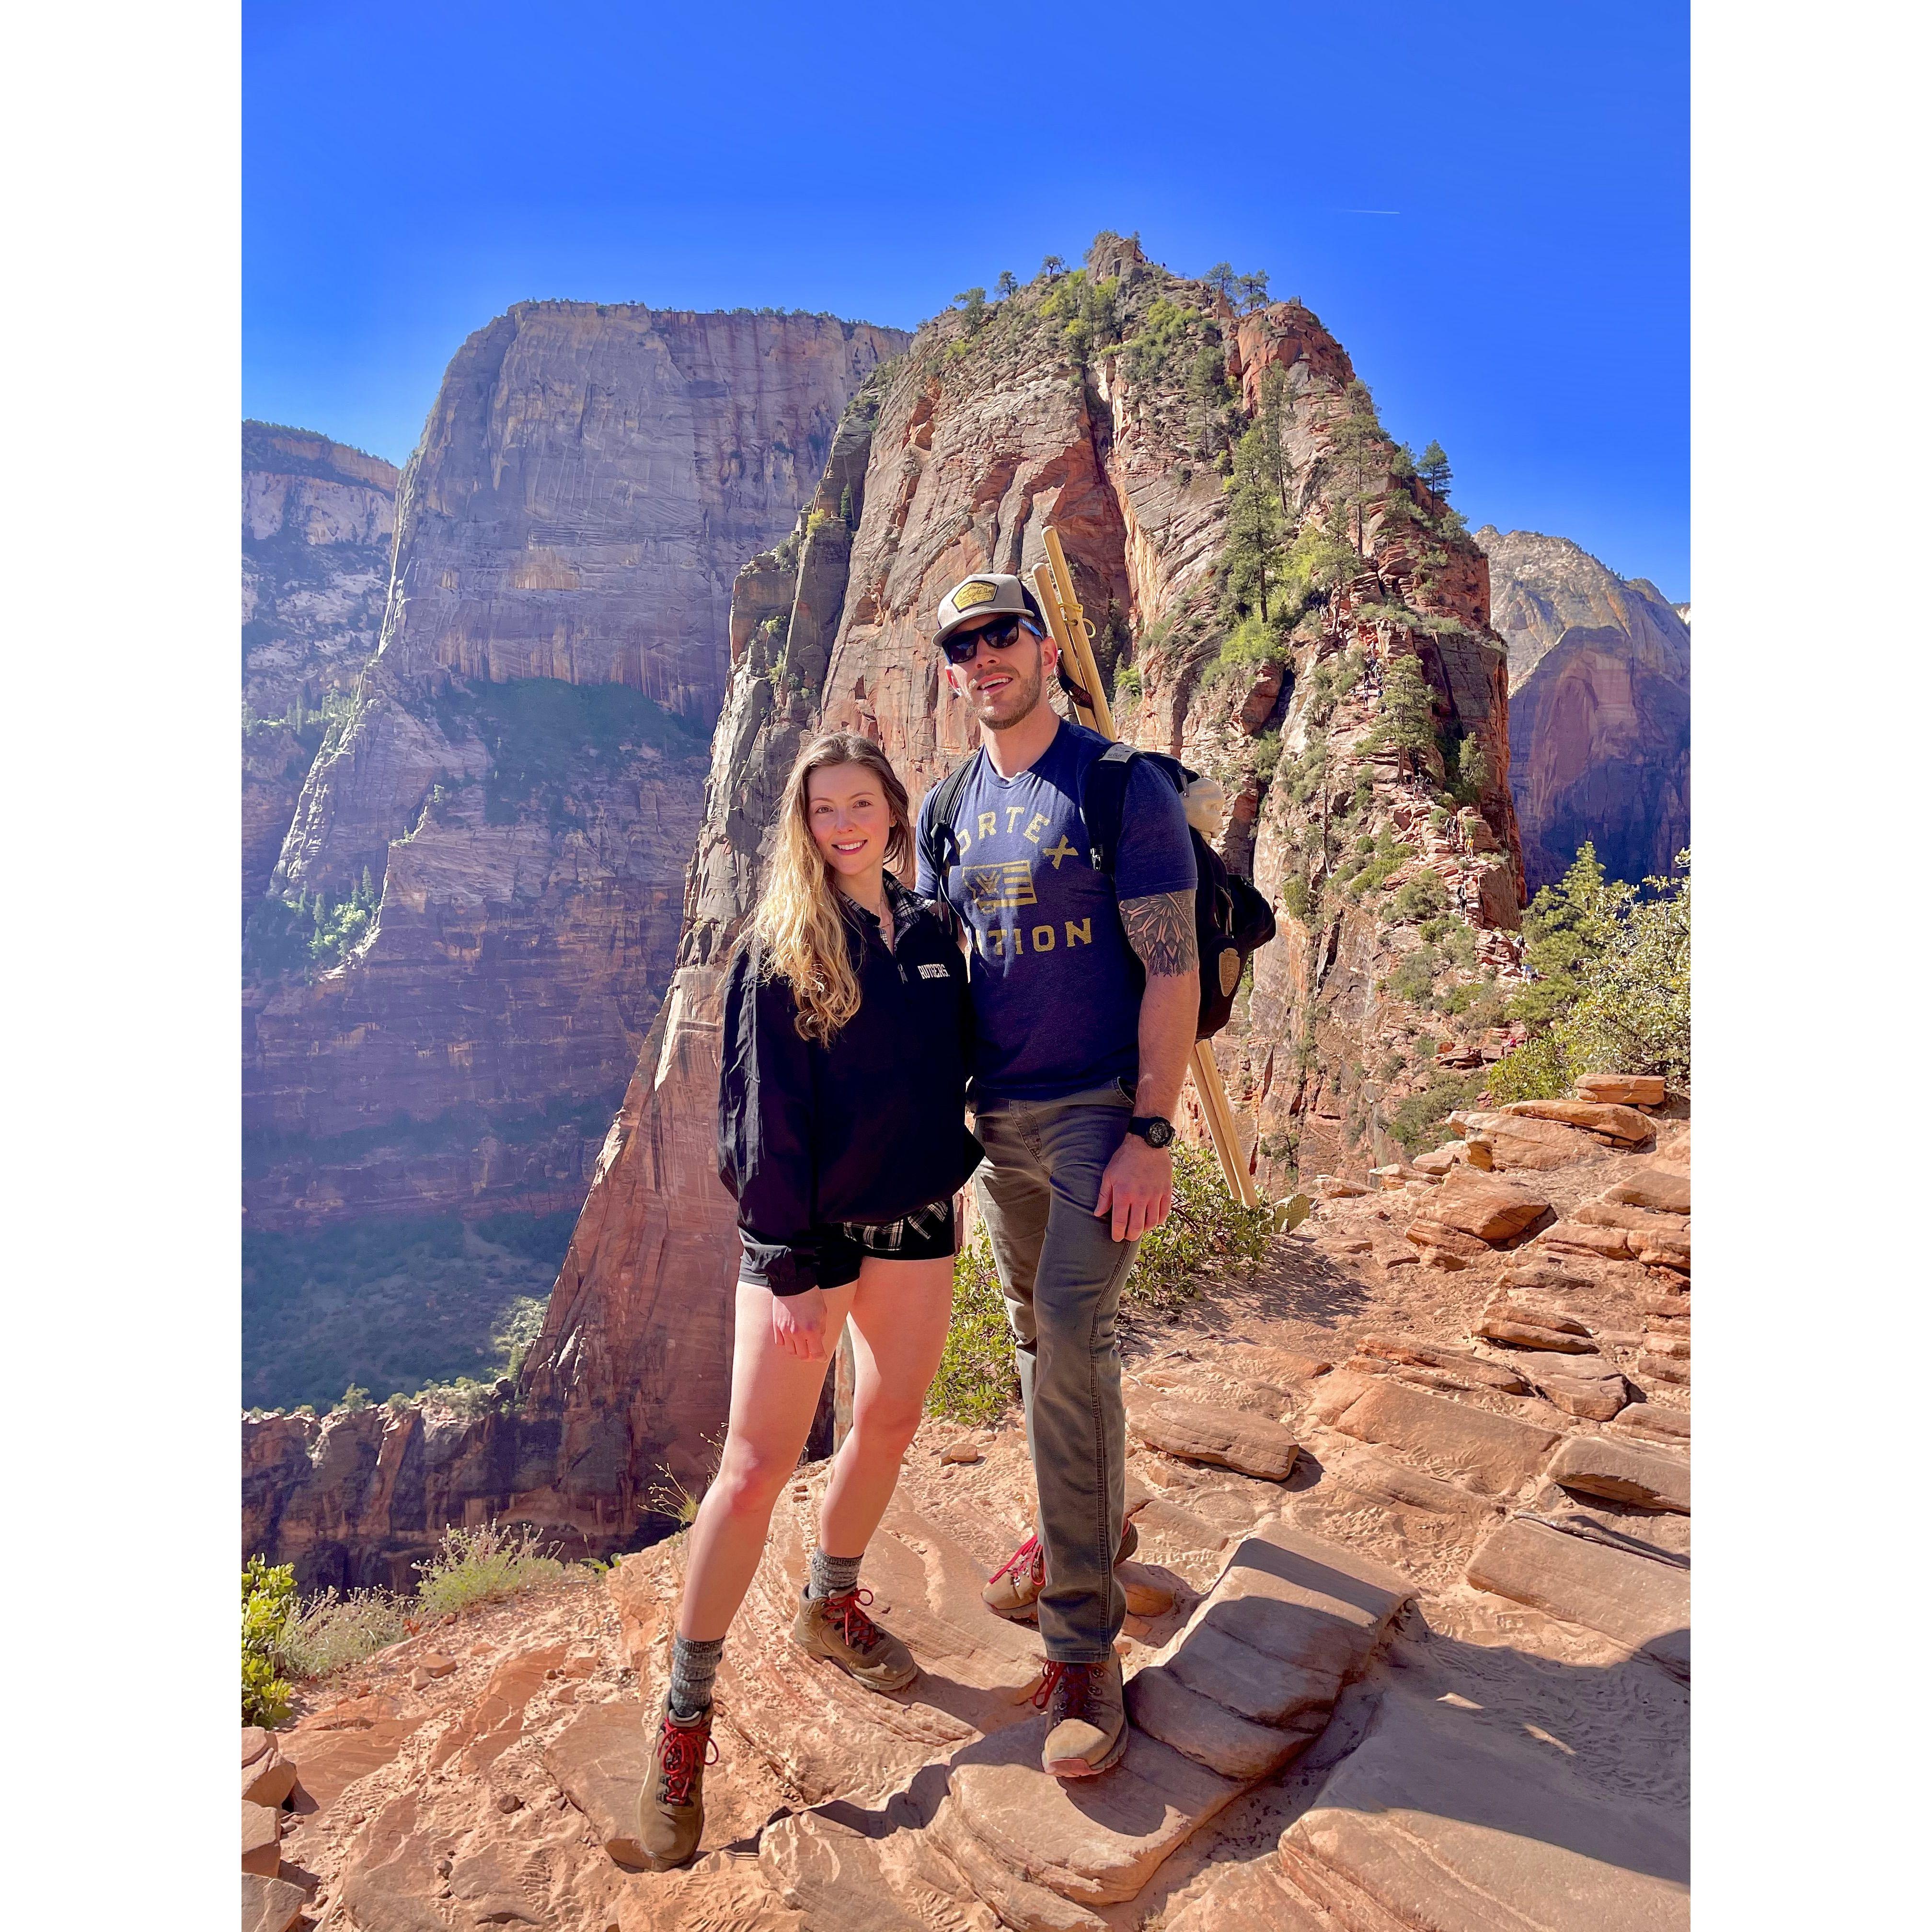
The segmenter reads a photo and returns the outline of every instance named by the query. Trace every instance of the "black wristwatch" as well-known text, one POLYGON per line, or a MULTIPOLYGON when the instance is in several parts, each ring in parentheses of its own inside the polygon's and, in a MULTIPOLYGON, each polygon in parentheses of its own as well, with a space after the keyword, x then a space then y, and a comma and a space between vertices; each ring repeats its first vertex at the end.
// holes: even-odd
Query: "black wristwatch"
POLYGON ((1150 1148, 1158 1150, 1167 1148, 1174 1138, 1174 1130, 1172 1123, 1162 1117, 1154 1115, 1130 1118, 1128 1132, 1142 1137, 1150 1148))

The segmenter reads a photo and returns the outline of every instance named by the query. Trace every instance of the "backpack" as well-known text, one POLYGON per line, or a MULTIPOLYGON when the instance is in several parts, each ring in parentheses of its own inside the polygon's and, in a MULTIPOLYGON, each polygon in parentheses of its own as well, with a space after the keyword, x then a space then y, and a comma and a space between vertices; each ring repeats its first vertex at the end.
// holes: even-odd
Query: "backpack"
MULTIPOLYGON (((1234 874, 1190 822, 1190 832, 1196 866, 1196 923, 1202 988, 1196 1038, 1205 1040, 1226 1027, 1247 960, 1256 950, 1276 937, 1276 922, 1268 900, 1247 880, 1234 874)), ((1094 868, 1111 879, 1118 847, 1130 769, 1136 760, 1146 760, 1168 779, 1184 800, 1198 776, 1174 758, 1114 742, 1090 767, 1082 788, 1080 808, 1090 842, 1094 868)), ((950 772, 937 788, 922 853, 936 879, 940 880, 959 858, 951 816, 980 754, 976 751, 950 772)), ((1130 950, 1133 970, 1144 984, 1144 970, 1130 950)))

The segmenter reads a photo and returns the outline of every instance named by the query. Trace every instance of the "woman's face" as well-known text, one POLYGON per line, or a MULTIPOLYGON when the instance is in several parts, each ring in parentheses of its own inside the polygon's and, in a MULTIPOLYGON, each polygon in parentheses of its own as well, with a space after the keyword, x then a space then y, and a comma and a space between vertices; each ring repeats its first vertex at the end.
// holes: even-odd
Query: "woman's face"
POLYGON ((877 775, 865 765, 849 763, 819 767, 808 774, 806 796, 808 827, 827 866, 836 877, 850 880, 882 867, 892 826, 886 795, 877 775))

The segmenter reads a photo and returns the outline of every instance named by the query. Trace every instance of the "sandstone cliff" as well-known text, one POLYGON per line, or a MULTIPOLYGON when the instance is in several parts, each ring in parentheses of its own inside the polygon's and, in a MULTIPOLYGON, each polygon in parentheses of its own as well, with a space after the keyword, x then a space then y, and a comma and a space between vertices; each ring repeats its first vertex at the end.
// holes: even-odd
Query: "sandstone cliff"
POLYGON ((1496 588, 1498 628, 1509 644, 1512 754, 1510 771, 1530 890, 1559 878, 1586 838, 1611 876, 1634 880, 1670 873, 1676 854, 1690 845, 1690 632, 1688 616, 1646 580, 1622 580, 1569 540, 1486 527, 1476 534, 1488 556, 1496 588))
MULTIPOLYGON (((849 411, 794 537, 742 572, 730 634, 734 659, 686 894, 676 975, 603 1150, 543 1328, 496 1431, 515 1451, 466 1451, 495 1501, 604 1550, 638 1534, 642 1500, 662 1466, 696 1475, 724 1414, 735 1249, 730 1203, 712 1174, 718 995, 725 955, 753 904, 776 794, 802 736, 817 728, 856 728, 881 741, 916 794, 966 750, 969 730, 928 639, 944 592, 972 568, 1030 569, 1049 522, 1060 532, 1120 698, 1123 731, 1221 778, 1234 806, 1226 843, 1280 909, 1282 939, 1260 953, 1239 1024, 1217 1043, 1247 1157, 1270 1192, 1321 1167, 1364 1168, 1480 1087, 1480 1064, 1514 953, 1520 878, 1510 797, 1503 647, 1488 628, 1485 560, 1426 492, 1393 473, 1395 448, 1366 415, 1346 355, 1305 308, 1287 304, 1239 319, 1214 292, 1147 263, 1133 243, 1102 236, 1083 273, 1040 280, 985 315, 940 316, 849 411), (1265 416, 1278 438, 1288 529, 1321 537, 1292 634, 1264 628, 1254 652, 1234 652, 1226 584, 1233 446, 1265 416), (1402 745, 1378 740, 1394 688, 1416 693, 1402 745), (1446 794, 1444 756, 1467 745, 1458 776, 1466 803, 1446 794)), ((366 1556, 375 1545, 344 1529, 341 1546, 366 1556)))
POLYGON ((470 338, 454 359, 401 487, 394 575, 377 652, 322 743, 286 831, 244 1004, 247 1203, 254 1226, 288 1228, 348 1214, 508 1207, 548 1212, 580 1205, 597 1146, 649 1028, 676 944, 684 871, 701 809, 706 745, 727 667, 729 584, 740 563, 782 536, 821 472, 839 412, 867 374, 905 339, 896 332, 811 316, 696 315, 584 303, 523 304, 470 338), (317 901, 337 912, 338 952, 304 965, 284 906, 307 920, 317 901), (366 900, 346 924, 339 910, 358 890, 366 900))
POLYGON ((399 473, 388 463, 308 432, 247 421, 242 425, 243 902, 244 911, 266 891, 304 778, 328 722, 326 710, 346 693, 376 646, 388 584, 399 473))

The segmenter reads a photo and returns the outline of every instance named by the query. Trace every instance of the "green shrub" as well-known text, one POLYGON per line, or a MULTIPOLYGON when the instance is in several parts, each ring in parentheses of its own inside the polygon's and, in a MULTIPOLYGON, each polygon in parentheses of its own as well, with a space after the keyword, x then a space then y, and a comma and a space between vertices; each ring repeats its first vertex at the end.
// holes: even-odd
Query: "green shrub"
POLYGON ((1264 1256, 1271 1232, 1270 1210, 1264 1206, 1246 1209, 1230 1198, 1216 1156, 1210 1149, 1178 1142, 1174 1146, 1174 1202, 1168 1221, 1142 1239, 1136 1262, 1123 1291, 1123 1303, 1166 1311, 1194 1298, 1208 1274, 1231 1270, 1250 1278, 1264 1256))
POLYGON ((1607 880, 1587 842, 1559 884, 1540 890, 1524 918, 1526 962, 1535 978, 1510 1002, 1510 1013, 1529 1028, 1530 1040, 1493 1070, 1490 1090, 1498 1100, 1550 1096, 1563 1091, 1582 1073, 1603 1071, 1660 1075, 1677 1084, 1688 1084, 1690 1071, 1690 889, 1689 853, 1678 855, 1678 878, 1646 878, 1647 896, 1629 883, 1607 880))
POLYGON ((1142 680, 1140 668, 1136 663, 1121 665, 1115 672, 1113 698, 1116 703, 1122 704, 1138 703, 1142 694, 1142 680))
POLYGON ((356 1591, 343 1595, 332 1588, 324 1591, 286 1617, 279 1641, 280 1653, 293 1676, 310 1680, 361 1660, 407 1635, 403 1604, 384 1591, 356 1591))
POLYGON ((1433 949, 1426 944, 1406 956, 1384 981, 1385 991, 1411 1005, 1426 1006, 1431 999, 1435 978, 1442 967, 1440 956, 1433 949))
POLYGON ((988 1234, 982 1224, 956 1258, 952 1312, 940 1366, 927 1395, 928 1412, 974 1426, 993 1424, 1018 1396, 1018 1387, 1014 1358, 1015 1341, 997 1276, 988 1234))
POLYGON ((1418 662, 1406 655, 1396 657, 1388 668, 1384 682, 1383 716, 1365 741, 1370 749, 1396 749, 1419 770, 1424 758, 1437 745, 1432 690, 1418 662))
POLYGON ((1297 873, 1286 878, 1282 884, 1280 900, 1282 910, 1288 916, 1299 920, 1306 920, 1312 908, 1313 897, 1308 880, 1304 876, 1297 873))
POLYGON ((1482 1090, 1484 1078, 1480 1072, 1463 1075, 1438 1072, 1422 1089, 1402 1099, 1385 1118, 1385 1128, 1410 1158, 1440 1145, 1450 1138, 1444 1124, 1449 1113, 1468 1104, 1482 1090))
POLYGON ((1448 900, 1445 886, 1435 872, 1424 869, 1406 882, 1395 895, 1395 913, 1406 923, 1432 919, 1448 910, 1448 900))
POLYGON ((421 1577, 416 1598, 425 1616, 457 1613, 478 1604, 499 1600, 562 1575, 565 1565, 539 1550, 538 1529, 530 1524, 508 1526, 492 1520, 474 1527, 452 1527, 445 1530, 435 1557, 415 1567, 421 1577))
POLYGON ((248 1560, 242 1575, 242 1723, 273 1728, 289 1714, 292 1688, 282 1673, 286 1664, 280 1645, 284 1629, 296 1608, 296 1591, 292 1566, 270 1566, 259 1556, 248 1560))

